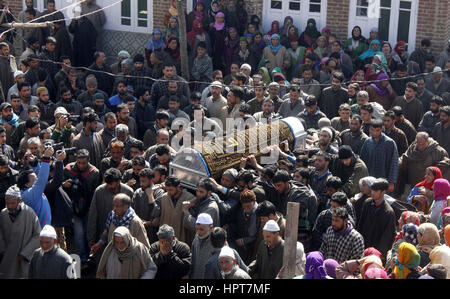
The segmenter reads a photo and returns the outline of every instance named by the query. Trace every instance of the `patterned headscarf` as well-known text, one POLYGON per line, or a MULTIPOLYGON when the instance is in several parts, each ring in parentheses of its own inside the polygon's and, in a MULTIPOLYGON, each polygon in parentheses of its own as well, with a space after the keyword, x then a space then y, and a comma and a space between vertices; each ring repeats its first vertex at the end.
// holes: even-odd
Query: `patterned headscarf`
POLYGON ((418 267, 420 263, 420 256, 415 246, 412 244, 405 242, 400 244, 398 251, 398 255, 395 259, 395 266, 393 270, 394 276, 395 274, 395 279, 405 279, 411 271, 418 267))
POLYGON ((413 244, 415 247, 418 243, 417 236, 418 232, 418 228, 415 224, 409 223, 404 225, 403 225, 402 229, 403 239, 407 242, 413 244))

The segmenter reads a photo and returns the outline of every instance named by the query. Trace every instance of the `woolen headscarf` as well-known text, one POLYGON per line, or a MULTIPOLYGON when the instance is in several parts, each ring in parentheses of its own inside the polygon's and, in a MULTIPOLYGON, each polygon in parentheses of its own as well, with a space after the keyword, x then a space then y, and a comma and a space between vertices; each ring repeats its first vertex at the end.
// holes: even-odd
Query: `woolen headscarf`
POLYGON ((438 229, 435 224, 429 223, 425 223, 420 225, 418 229, 418 233, 421 235, 421 239, 417 247, 419 251, 420 250, 423 251, 429 254, 434 248, 440 244, 440 238, 438 229))
POLYGON ((326 259, 323 264, 325 268, 325 270, 328 276, 332 277, 332 278, 336 279, 336 269, 339 265, 339 264, 336 260, 332 259, 326 259))
POLYGON ((429 256, 431 261, 431 264, 440 264, 442 265, 446 268, 447 272, 447 279, 450 279, 450 247, 446 246, 436 246, 431 252, 429 256))
POLYGON ((372 255, 374 255, 380 258, 381 260, 382 256, 381 252, 377 250, 377 249, 373 247, 369 247, 364 250, 363 255, 365 257, 372 255))
POLYGON ((450 247, 450 224, 449 224, 445 226, 444 231, 444 236, 446 244, 446 245, 450 247))
POLYGON ((358 57, 362 60, 364 60, 367 58, 372 58, 377 52, 381 51, 381 42, 378 40, 373 40, 370 44, 368 50, 367 50, 362 54, 358 57), (376 43, 377 45, 378 43, 378 48, 375 50, 372 49, 372 45, 376 43))
POLYGON ((420 256, 415 246, 406 242, 400 244, 398 251, 398 255, 395 259, 395 266, 393 270, 394 276, 395 274, 395 279, 406 279, 406 278, 410 272, 418 267, 420 263, 420 256))
POLYGON ((305 275, 305 279, 326 279, 327 274, 323 265, 324 260, 323 257, 322 253, 319 251, 313 251, 308 254, 306 258, 305 270, 306 274, 305 275))
POLYGON ((382 81, 390 79, 389 78, 389 76, 383 72, 377 76, 377 79, 375 80, 380 82, 372 83, 371 85, 375 90, 378 95, 383 96, 387 94, 388 93, 388 89, 384 87, 382 87, 382 81))
POLYGON ((448 181, 448 180, 442 178, 434 181, 434 187, 433 185, 434 191, 434 199, 435 201, 442 200, 447 200, 447 196, 449 196, 450 194, 450 184, 448 181))
POLYGON ((413 244, 415 247, 418 243, 417 237, 418 233, 418 228, 415 224, 409 223, 404 225, 403 224, 402 231, 403 239, 407 242, 413 244))
POLYGON ((360 266, 360 268, 361 276, 364 277, 365 276, 365 272, 370 268, 378 268, 383 269, 383 264, 381 260, 378 256, 374 255, 369 255, 363 262, 360 266))

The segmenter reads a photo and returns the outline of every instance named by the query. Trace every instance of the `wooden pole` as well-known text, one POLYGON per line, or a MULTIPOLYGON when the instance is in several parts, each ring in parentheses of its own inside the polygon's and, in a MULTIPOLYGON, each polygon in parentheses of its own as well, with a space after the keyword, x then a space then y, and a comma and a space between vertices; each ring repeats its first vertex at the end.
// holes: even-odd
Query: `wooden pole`
POLYGON ((298 233, 298 226, 299 216, 300 204, 295 202, 288 202, 287 209, 286 223, 285 236, 284 251, 283 256, 283 265, 285 268, 283 277, 291 279, 295 276, 296 262, 296 252, 298 233))
POLYGON ((186 30, 186 21, 185 17, 186 13, 186 4, 185 0, 175 0, 176 5, 178 13, 178 18, 180 30, 179 34, 181 58, 181 68, 182 76, 185 80, 189 81, 190 76, 189 72, 188 59, 187 49, 186 30))
POLYGON ((54 25, 53 23, 49 22, 42 22, 38 23, 5 23, 0 25, 1 27, 18 28, 38 28, 53 27, 54 25))

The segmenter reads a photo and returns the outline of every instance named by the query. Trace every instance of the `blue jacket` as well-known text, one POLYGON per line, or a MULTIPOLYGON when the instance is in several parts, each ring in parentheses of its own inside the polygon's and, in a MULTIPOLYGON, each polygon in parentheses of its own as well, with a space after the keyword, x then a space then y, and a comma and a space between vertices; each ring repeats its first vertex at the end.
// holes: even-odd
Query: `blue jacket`
POLYGON ((398 152, 396 144, 394 141, 383 133, 379 142, 375 142, 372 137, 365 141, 361 149, 360 157, 366 165, 369 171, 369 175, 378 178, 386 178, 389 183, 396 183, 397 181, 399 166, 398 159, 398 152))
POLYGON ((47 162, 43 162, 39 164, 39 168, 37 172, 38 176, 37 180, 32 187, 27 189, 21 190, 22 199, 24 203, 32 208, 38 217, 42 228, 47 224, 51 225, 51 211, 49 203, 44 193, 48 179, 50 168, 50 164, 47 162))

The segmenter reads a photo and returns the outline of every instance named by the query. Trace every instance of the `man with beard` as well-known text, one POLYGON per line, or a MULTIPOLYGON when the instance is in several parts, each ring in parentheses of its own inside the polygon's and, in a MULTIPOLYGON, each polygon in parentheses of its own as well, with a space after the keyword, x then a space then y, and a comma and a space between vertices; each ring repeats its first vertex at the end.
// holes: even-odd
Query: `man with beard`
MULTIPOLYGON (((0 121, 6 131, 6 143, 10 144, 11 142, 11 136, 13 133, 17 128, 19 124, 19 117, 13 112, 13 108, 12 104, 4 102, 5 103, 0 104, 1 117, 0 121)), ((20 99, 18 95, 14 95, 14 99, 19 99, 19 105, 20 103, 20 99)), ((12 102, 13 97, 12 95, 11 100, 12 102)))
POLYGON ((233 168, 224 171, 219 185, 212 177, 211 179, 214 189, 217 193, 220 199, 219 206, 221 225, 222 226, 226 224, 231 223, 231 218, 235 213, 239 207, 240 192, 237 187, 237 181, 239 174, 237 170, 233 168))
POLYGON ((256 259, 249 266, 249 274, 252 278, 265 279, 275 279, 281 268, 282 267, 285 242, 280 236, 280 229, 277 223, 273 220, 268 220, 264 227, 263 232, 264 241, 260 244, 256 255, 256 259))
POLYGON ((393 111, 390 110, 385 113, 383 119, 384 128, 383 132, 386 136, 390 137, 395 142, 397 146, 398 154, 400 157, 406 151, 409 145, 407 139, 407 138, 403 131, 394 126, 395 115, 393 111))
POLYGON ((353 226, 348 220, 349 219, 348 210, 344 207, 339 207, 331 209, 332 219, 332 225, 326 230, 320 250, 323 254, 325 259, 333 259, 340 264, 348 260, 359 259, 363 255, 364 249, 364 240, 362 236, 353 226))
POLYGON ((40 62, 40 67, 46 70, 46 71, 49 75, 49 78, 54 79, 59 70, 60 69, 58 64, 56 64, 57 60, 60 57, 56 57, 55 49, 56 47, 57 42, 55 38, 51 36, 46 38, 45 42, 45 46, 42 51, 42 52, 39 57, 41 60, 45 60, 40 62))
POLYGON ((169 107, 167 111, 170 117, 169 120, 169 127, 172 127, 172 121, 173 123, 176 119, 178 123, 178 119, 182 118, 186 119, 186 122, 189 122, 190 120, 189 116, 183 111, 180 109, 181 105, 179 98, 180 97, 174 96, 176 97, 171 97, 170 96, 168 105, 169 107))
POLYGON ((289 98, 284 101, 280 106, 278 110, 278 114, 279 114, 284 118, 291 116, 296 116, 305 109, 304 101, 306 98, 306 94, 302 92, 300 86, 296 85, 291 85, 289 89, 289 98))
POLYGON ((183 202, 182 209, 184 213, 184 226, 186 230, 192 234, 195 232, 196 226, 196 218, 201 214, 208 214, 212 220, 211 225, 217 226, 220 224, 219 213, 219 209, 215 199, 212 195, 213 185, 210 179, 206 178, 205 179, 201 179, 197 185, 196 192, 196 199, 193 201, 183 202))
POLYGON ((365 248, 374 247, 380 251, 385 259, 388 250, 391 249, 396 232, 396 219, 394 211, 388 202, 384 199, 384 195, 388 192, 389 184, 387 180, 379 178, 375 180, 371 186, 371 197, 367 199, 363 204, 361 215, 357 220, 356 230, 363 236, 365 248))
POLYGON ((341 72, 335 72, 332 76, 332 86, 325 88, 322 93, 321 98, 319 101, 321 110, 323 112, 327 115, 327 117, 331 119, 338 116, 339 106, 344 103, 348 102, 348 90, 342 87, 342 83, 345 78, 341 72))
POLYGON ((279 204, 276 209, 284 215, 286 215, 288 202, 296 202, 300 203, 299 219, 298 226, 298 240, 303 243, 306 249, 309 249, 311 240, 311 233, 317 214, 317 205, 318 201, 316 195, 308 188, 302 184, 297 182, 291 181, 291 177, 287 171, 283 170, 278 170, 272 180, 275 187, 280 196, 279 204))
POLYGON ((132 205, 137 215, 141 218, 146 229, 148 238, 151 243, 157 241, 156 233, 160 222, 161 210, 161 198, 163 195, 164 191, 153 184, 154 173, 152 169, 148 168, 144 168, 138 173, 138 177, 140 185, 138 189, 134 193, 132 200, 132 205))
POLYGON ((15 151, 10 145, 6 144, 7 138, 7 132, 4 126, 2 125, 0 125, 0 154, 5 155, 9 160, 14 161, 15 159, 15 151))
POLYGON ((266 87, 263 83, 259 83, 253 86, 255 94, 255 98, 249 100, 247 104, 251 107, 249 113, 253 115, 257 113, 262 111, 262 106, 266 98, 265 95, 266 91, 266 87))
POLYGON ((322 151, 320 151, 314 155, 314 163, 315 171, 311 179, 311 187, 319 199, 318 210, 317 212, 319 213, 326 208, 327 202, 328 200, 326 190, 326 183, 329 177, 333 176, 332 175, 329 169, 332 160, 331 159, 330 155, 322 151))
POLYGON ((430 106, 429 104, 430 111, 427 111, 424 115, 420 123, 419 124, 418 131, 421 132, 426 132, 429 134, 431 134, 435 126, 440 120, 440 111, 439 113, 440 108, 444 106, 445 104, 442 98, 438 96, 433 96, 430 101, 430 106))
MULTIPOLYGON (((108 96, 105 92, 98 89, 98 85, 97 80, 95 76, 91 74, 91 75, 87 76, 85 80, 86 90, 79 95, 77 99, 83 106, 84 107, 92 104, 94 100, 94 96, 98 93, 102 94, 106 105, 106 101, 108 98, 108 96)), ((67 70, 68 74, 69 70, 67 70)))
MULTIPOLYGON (((95 133, 93 141, 97 147, 100 146, 102 150, 99 156, 100 161, 102 160, 103 154, 110 143, 115 137, 115 129, 117 125, 117 119, 116 115, 112 112, 107 112, 105 116, 104 128, 96 134, 95 133)), ((96 165, 97 168, 101 165, 96 165)))
POLYGON ((123 124, 127 126, 131 136, 136 138, 137 136, 137 126, 136 122, 134 118, 130 116, 130 111, 127 104, 123 103, 117 106, 117 123, 118 125, 123 124))
POLYGON ((439 67, 435 67, 432 74, 431 78, 426 79, 426 88, 435 95, 444 96, 442 95, 450 90, 450 82, 447 78, 443 77, 442 69, 439 67))
POLYGON ((137 128, 137 133, 138 139, 142 140, 146 130, 150 129, 152 125, 155 121, 155 111, 150 101, 150 91, 146 86, 141 88, 135 89, 135 96, 137 99, 136 107, 135 108, 137 128))
POLYGON ((152 77, 152 73, 150 69, 144 65, 145 57, 141 54, 136 54, 134 58, 133 57, 134 68, 129 74, 132 78, 127 78, 126 82, 127 86, 132 86, 135 91, 140 88, 147 88, 151 89, 152 83, 153 85, 153 80, 147 79, 152 77))
MULTIPOLYGON (((5 207, 5 198, 3 194, 5 194, 8 188, 17 183, 17 177, 19 173, 18 171, 12 168, 11 168, 9 164, 10 160, 6 155, 2 154, 0 157, 0 210, 3 210, 5 207)), ((0 140, 3 139, 1 136, 5 134, 5 132, 1 133, 1 128, 0 126, 0 140)))
POLYGON ((72 94, 70 90, 66 87, 62 87, 60 91, 60 97, 61 97, 60 101, 56 103, 56 107, 63 107, 68 111, 74 112, 72 113, 76 115, 81 115, 83 107, 80 103, 72 98, 72 94))
POLYGON ((77 279, 72 257, 67 254, 64 250, 57 246, 58 243, 56 231, 52 226, 46 224, 40 233, 40 248, 35 250, 30 263, 28 279, 77 279))
POLYGON ((78 149, 84 149, 88 150, 90 155, 89 159, 93 165, 99 165, 101 161, 98 161, 98 157, 100 157, 102 152, 102 148, 100 147, 98 143, 93 142, 93 137, 95 132, 97 128, 97 124, 99 120, 97 114, 91 112, 87 114, 83 117, 83 124, 84 128, 80 133, 73 138, 72 142, 72 146, 78 149))
POLYGON ((336 176, 341 178, 343 185, 343 190, 347 195, 350 198, 359 193, 359 180, 367 176, 368 176, 368 171, 366 166, 362 160, 352 151, 351 147, 347 145, 344 145, 339 148, 338 159, 335 159, 332 168, 332 173, 336 176))
MULTIPOLYGON (((203 279, 205 272, 205 265, 213 253, 214 249, 211 243, 210 235, 214 227, 212 218, 210 214, 206 213, 200 213, 197 217, 193 219, 195 227, 196 234, 191 247, 192 258, 192 262, 189 274, 189 279, 203 279)), ((183 210, 186 205, 183 203, 183 210)))
POLYGON ((426 82, 424 77, 418 77, 416 81, 417 86, 417 90, 416 97, 422 102, 423 106, 423 111, 427 111, 429 108, 430 101, 434 94, 429 91, 426 87, 426 82))
POLYGON ((220 265, 221 275, 223 279, 252 279, 245 271, 241 269, 237 263, 237 259, 233 250, 229 246, 224 246, 221 250, 219 256, 219 261, 220 265))
POLYGON ((156 119, 155 124, 148 129, 145 133, 143 139, 145 149, 146 148, 150 147, 156 144, 156 140, 157 132, 161 129, 165 129, 169 130, 168 126, 169 118, 169 114, 165 111, 158 111, 156 114, 156 119))
POLYGON ((131 167, 131 162, 124 157, 125 151, 125 146, 123 142, 118 140, 113 140, 110 144, 110 157, 106 157, 101 161, 100 172, 104 175, 110 168, 114 168, 118 170, 122 173, 131 167))
MULTIPOLYGON (((223 87, 221 82, 217 81, 216 81, 212 83, 211 88, 211 96, 206 99, 205 106, 209 113, 212 118, 222 119, 222 114, 223 108, 227 106, 227 99, 222 95, 222 91, 223 87)), ((219 124, 222 126, 225 124, 219 124)))
POLYGON ((269 97, 274 102, 275 110, 276 111, 278 111, 281 105, 284 101, 280 96, 280 85, 276 82, 271 82, 268 87, 269 97))
POLYGON ((402 108, 399 106, 395 106, 390 109, 394 112, 395 116, 395 126, 404 132, 407 138, 408 142, 408 144, 412 144, 414 141, 416 137, 417 132, 413 125, 409 120, 405 118, 402 108))
POLYGON ((317 100, 315 96, 314 95, 310 95, 306 98, 305 103, 305 108, 302 112, 297 115, 297 117, 304 121, 306 125, 304 129, 306 130, 311 128, 318 129, 319 127, 318 123, 320 119, 325 118, 326 118, 326 115, 322 112, 320 110, 317 105, 317 100))
POLYGON ((405 90, 404 95, 396 98, 391 106, 398 106, 402 107, 403 112, 405 116, 414 126, 417 130, 418 125, 424 114, 423 109, 423 105, 421 101, 416 98, 417 88, 417 84, 413 82, 407 82, 405 90))
POLYGON ((105 103, 105 99, 106 99, 105 95, 102 93, 98 92, 93 96, 92 100, 92 104, 89 104, 84 107, 89 107, 93 108, 95 113, 97 114, 99 118, 102 123, 105 123, 105 116, 108 112, 112 112, 111 111, 107 106, 105 103))
POLYGON ((17 65, 14 56, 10 55, 10 49, 9 45, 5 42, 0 42, 0 55, 1 53, 0 62, 0 69, 1 73, 0 78, 1 87, 0 94, 2 100, 4 101, 6 100, 9 89, 13 86, 14 82, 14 78, 13 74, 17 71, 17 65))
POLYGON ((5 279, 11 279, 28 278, 29 261, 31 260, 33 253, 39 246, 39 236, 41 228, 38 218, 32 208, 22 202, 21 191, 16 185, 9 187, 5 194, 6 204, 6 208, 1 211, 0 216, 0 234, 2 237, 0 243, 0 255, 1 259, 0 266, 0 278, 5 279))
POLYGON ((130 197, 133 197, 133 190, 128 186, 122 183, 121 180, 122 175, 118 169, 113 168, 107 170, 104 175, 104 184, 101 185, 95 190, 89 210, 87 229, 87 234, 88 246, 91 248, 99 239, 105 228, 105 225, 108 215, 113 208, 113 199, 116 194, 124 193, 130 197))
POLYGON ((261 107, 262 111, 256 112, 256 113, 252 115, 256 122, 263 123, 269 123, 273 120, 279 118, 279 115, 274 112, 275 108, 274 103, 271 99, 267 98, 265 98, 262 103, 261 107))
POLYGON ((320 130, 319 135, 319 139, 315 147, 319 147, 321 151, 325 152, 329 154, 337 154, 337 150, 332 144, 334 137, 334 133, 330 127, 325 127, 320 130))
MULTIPOLYGON (((128 91, 127 85, 126 85, 125 81, 119 81, 116 87, 116 90, 117 94, 111 97, 106 103, 106 105, 110 108, 112 112, 117 113, 117 106, 123 103, 125 103, 125 98, 128 96, 132 96, 128 91)), ((137 101, 137 99, 134 100, 137 101)))
POLYGON ((190 244, 192 238, 192 234, 187 235, 183 219, 184 219, 184 213, 182 209, 183 202, 190 202, 195 200, 195 197, 189 192, 185 189, 181 187, 179 179, 173 176, 168 176, 165 181, 165 185, 166 193, 164 193, 161 199, 161 212, 160 223, 161 225, 165 224, 169 225, 174 228, 175 234, 179 239, 181 241, 190 244))
POLYGON ((449 153, 450 151, 450 128, 449 130, 450 124, 450 106, 445 106, 440 108, 440 122, 436 124, 431 134, 434 140, 436 140, 439 144, 441 146, 449 153))
POLYGON ((147 167, 146 162, 143 156, 136 156, 131 160, 132 168, 127 170, 126 170, 124 174, 123 173, 122 181, 129 186, 135 191, 140 187, 140 183, 139 176, 140 171, 147 167))
POLYGON ((127 125, 123 124, 118 124, 115 129, 115 133, 116 137, 111 140, 110 143, 106 149, 105 154, 104 156, 108 156, 110 153, 111 148, 111 144, 116 141, 120 141, 124 144, 125 148, 124 157, 127 159, 131 159, 131 148, 138 140, 130 135, 129 130, 127 125))
POLYGON ((182 95, 186 98, 186 106, 188 101, 187 101, 190 97, 190 93, 188 85, 185 79, 177 75, 176 70, 175 64, 171 62, 166 62, 163 66, 162 73, 163 71, 163 77, 158 79, 162 81, 157 81, 152 85, 151 92, 151 103, 156 110, 159 101, 163 96, 168 94, 168 81, 173 80, 177 81, 178 87, 178 96, 182 95))
POLYGON ((340 136, 342 145, 349 145, 352 149, 354 153, 359 153, 363 144, 365 140, 369 138, 362 130, 362 118, 358 115, 356 115, 351 118, 349 128, 341 132, 340 136))

